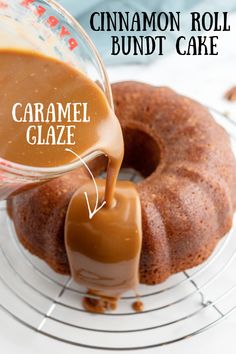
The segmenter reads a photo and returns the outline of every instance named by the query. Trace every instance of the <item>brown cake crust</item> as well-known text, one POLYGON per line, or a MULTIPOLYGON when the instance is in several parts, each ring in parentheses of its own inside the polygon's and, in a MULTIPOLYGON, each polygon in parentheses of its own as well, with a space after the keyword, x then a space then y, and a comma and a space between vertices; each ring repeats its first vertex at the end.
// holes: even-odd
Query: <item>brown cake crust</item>
MULTIPOLYGON (((140 171, 146 178, 137 184, 142 206, 143 241, 140 265, 140 281, 147 284, 155 284, 164 280, 174 273, 196 266, 209 257, 219 239, 224 236, 231 227, 233 215, 236 207, 236 163, 231 149, 229 137, 223 128, 217 124, 206 109, 198 103, 188 98, 179 95, 167 88, 159 88, 136 82, 123 82, 112 85, 115 109, 121 124, 124 135, 125 147, 124 166, 132 167, 140 171)), ((11 213, 19 239, 28 250, 43 259, 56 271, 65 274, 70 273, 64 242, 64 220, 69 200, 77 188, 89 178, 84 170, 80 169, 56 180, 22 193, 12 198, 9 202, 11 213)), ((103 163, 101 158, 93 166, 96 171, 101 170, 103 163)))
POLYGON ((59 273, 64 274, 69 274, 70 272, 64 241, 64 223, 67 210, 70 200, 76 189, 90 180, 86 170, 82 167, 61 177, 20 193, 8 200, 8 212, 14 222, 16 233, 21 243, 33 254, 47 262, 49 266, 59 273))

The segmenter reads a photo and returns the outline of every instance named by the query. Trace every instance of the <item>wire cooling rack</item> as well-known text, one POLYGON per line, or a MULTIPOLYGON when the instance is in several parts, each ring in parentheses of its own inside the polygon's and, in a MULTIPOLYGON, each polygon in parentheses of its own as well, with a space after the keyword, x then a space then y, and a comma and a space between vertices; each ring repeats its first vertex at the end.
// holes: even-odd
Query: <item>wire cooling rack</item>
MULTIPOLYGON (((1 227, 0 248, 0 308, 21 324, 40 334, 69 344, 92 349, 113 350, 141 350, 161 346, 179 341, 200 333, 219 323, 236 310, 236 223, 232 228, 228 235, 221 241, 212 256, 202 265, 193 269, 174 275, 165 282, 156 286, 147 286, 141 285, 138 291, 146 309, 141 313, 132 312, 131 305, 135 298, 134 294, 130 293, 124 294, 116 311, 103 314, 89 314, 82 308, 82 300, 87 290, 79 286, 68 277, 60 276, 47 267, 43 262, 29 254, 21 245, 16 237, 13 225, 6 215, 5 204, 2 202, 0 209, 0 223, 1 227)), ((231 136, 233 148, 236 155, 236 133, 236 129, 233 122, 215 111, 211 110, 216 120, 228 130, 231 136)), ((129 170, 123 171, 123 177, 136 181, 141 177, 129 170)))

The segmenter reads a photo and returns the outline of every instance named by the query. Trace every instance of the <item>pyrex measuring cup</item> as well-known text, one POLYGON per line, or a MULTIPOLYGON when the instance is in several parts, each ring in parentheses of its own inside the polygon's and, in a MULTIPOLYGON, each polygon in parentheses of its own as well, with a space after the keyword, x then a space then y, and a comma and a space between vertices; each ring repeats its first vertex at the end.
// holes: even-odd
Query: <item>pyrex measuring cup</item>
MULTIPOLYGON (((52 57, 69 64, 83 72, 93 81, 97 83, 103 91, 111 107, 112 105, 112 97, 110 87, 105 70, 98 53, 96 49, 84 31, 73 17, 68 14, 63 8, 52 0, 12 0, 10 1, 0 0, 0 49, 5 48, 23 49, 37 52, 52 57)), ((4 199, 23 185, 28 184, 36 183, 60 176, 60 175, 80 166, 81 162, 78 160, 66 165, 50 168, 38 168, 26 166, 10 162, 5 160, 0 157, 0 200, 4 199)), ((95 152, 84 158, 88 161, 101 153, 95 152)))

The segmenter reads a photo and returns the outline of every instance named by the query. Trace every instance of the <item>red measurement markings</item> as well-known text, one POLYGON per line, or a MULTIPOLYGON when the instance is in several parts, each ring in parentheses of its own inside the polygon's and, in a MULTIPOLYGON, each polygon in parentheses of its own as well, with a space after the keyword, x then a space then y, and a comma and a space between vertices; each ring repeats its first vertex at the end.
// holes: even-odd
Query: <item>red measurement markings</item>
POLYGON ((46 9, 40 5, 36 8, 36 14, 39 18, 40 17, 46 12, 46 9))
POLYGON ((23 0, 21 4, 22 6, 27 7, 31 4, 35 2, 35 0, 23 0))
POLYGON ((66 35, 70 35, 70 33, 66 27, 62 25, 62 26, 61 30, 60 35, 62 38, 66 36, 66 35))
POLYGON ((8 7, 8 6, 5 2, 1 1, 0 2, 0 8, 2 8, 3 9, 8 7))
MULTIPOLYGON (((54 28, 61 24, 58 18, 54 16, 51 15, 47 17, 47 24, 52 28, 54 28)), ((40 17, 47 13, 47 9, 40 5, 39 5, 35 8, 34 12, 37 17, 40 17)), ((71 33, 70 32, 63 24, 59 29, 59 34, 61 38, 69 37, 71 33)), ((78 43, 76 39, 72 37, 67 39, 69 40, 67 41, 69 49, 72 51, 76 48, 78 47, 78 43)), ((25 7, 30 9, 30 5, 36 2, 36 0, 22 0, 21 5, 25 7)), ((1 5, 1 0, 0 2, 0 7, 1 5)))

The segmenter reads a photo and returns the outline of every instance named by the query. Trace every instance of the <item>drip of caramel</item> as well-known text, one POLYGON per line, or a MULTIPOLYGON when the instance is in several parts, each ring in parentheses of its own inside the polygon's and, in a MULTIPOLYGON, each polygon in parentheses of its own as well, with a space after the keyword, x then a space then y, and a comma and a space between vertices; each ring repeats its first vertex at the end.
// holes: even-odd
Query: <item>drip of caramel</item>
MULTIPOLYGON (((73 278, 79 283, 92 290, 96 295, 114 298, 119 296, 124 292, 130 289, 136 290, 139 280, 139 260, 142 240, 141 237, 141 209, 139 197, 135 187, 131 182, 125 181, 118 181, 116 185, 113 204, 112 208, 103 208, 90 220, 89 215, 84 194, 85 190, 88 194, 92 205, 95 205, 96 197, 96 193, 93 183, 86 184, 75 193, 71 200, 67 213, 65 225, 65 242, 66 246, 73 278)), ((102 199, 105 191, 105 180, 97 180, 99 194, 99 198, 102 199)))
POLYGON ((134 301, 136 302, 133 302, 132 307, 135 312, 142 312, 144 309, 144 305, 142 301, 138 300, 134 301))
POLYGON ((112 298, 103 296, 95 297, 93 296, 97 293, 91 290, 90 290, 86 293, 88 294, 83 300, 83 306, 88 312, 99 313, 103 313, 107 311, 112 311, 116 310, 117 306, 118 298, 112 298))

